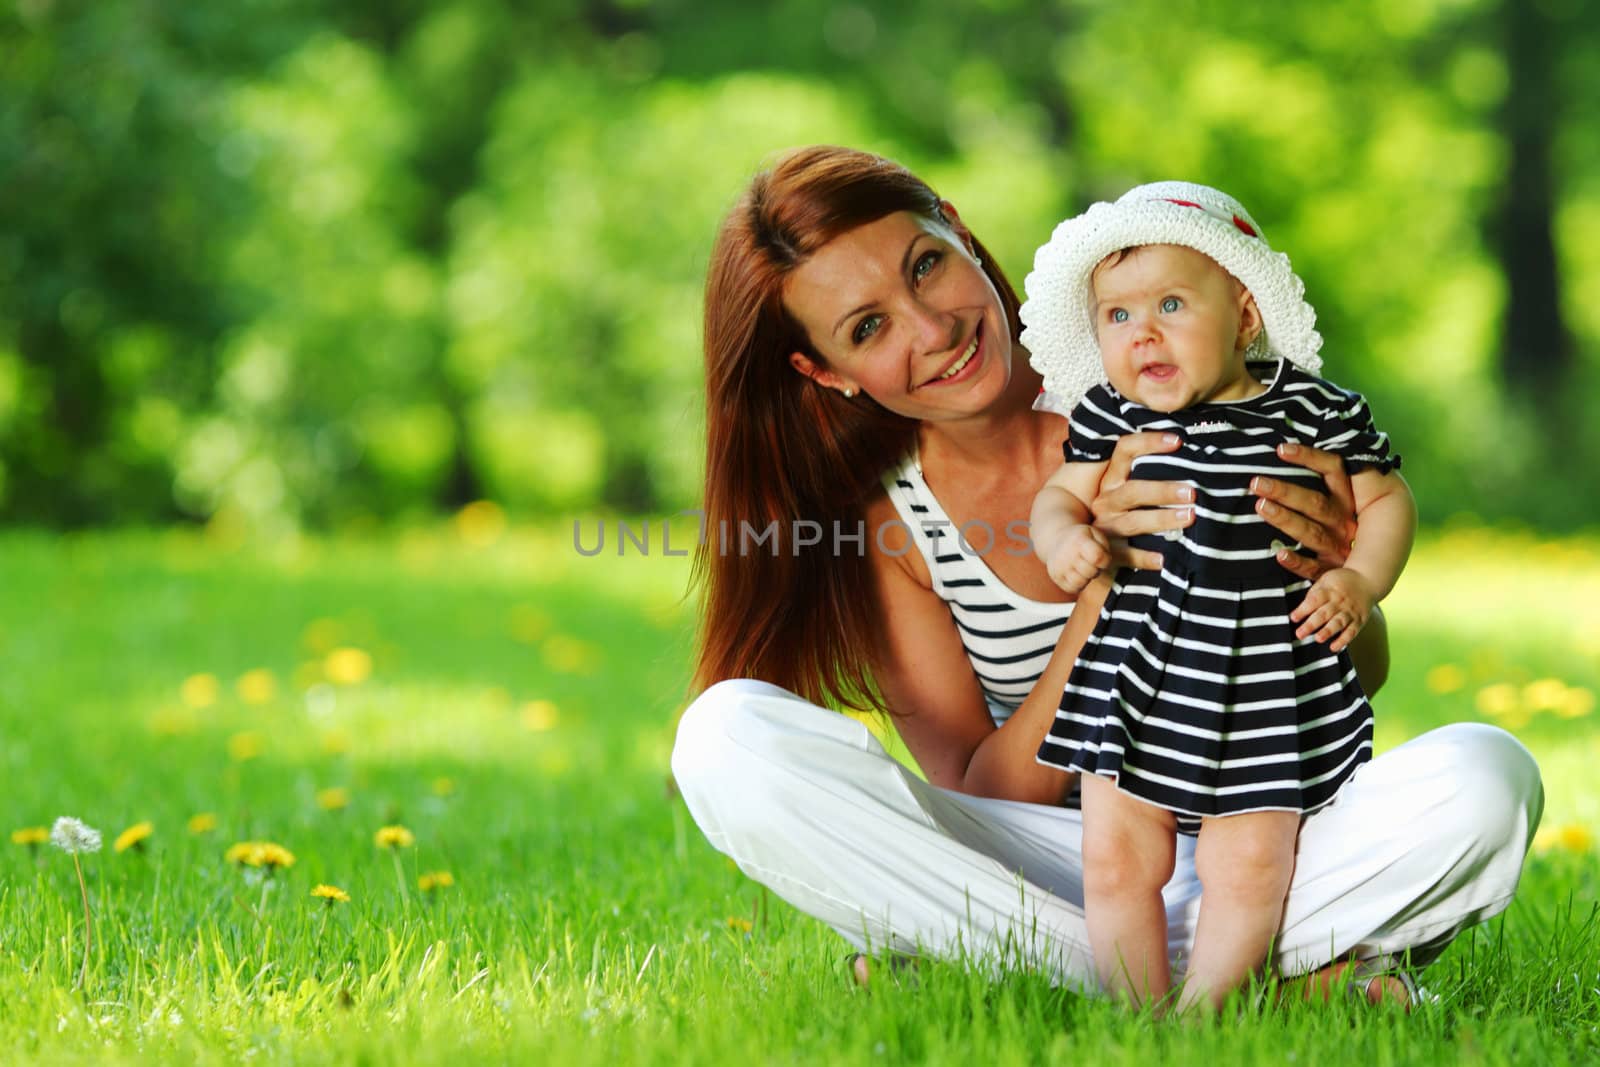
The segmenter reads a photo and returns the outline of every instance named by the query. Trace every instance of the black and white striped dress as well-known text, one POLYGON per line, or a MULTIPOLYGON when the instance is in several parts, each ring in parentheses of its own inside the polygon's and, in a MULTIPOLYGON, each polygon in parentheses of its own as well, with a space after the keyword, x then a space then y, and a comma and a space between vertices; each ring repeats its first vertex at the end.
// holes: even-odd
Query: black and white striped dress
POLYGON ((1177 452, 1140 457, 1133 463, 1132 478, 1184 482, 1197 488, 1195 521, 1175 538, 1135 538, 1135 544, 1164 554, 1162 571, 1121 570, 1070 677, 1055 721, 1037 756, 1042 763, 1112 778, 1129 794, 1177 813, 1180 832, 1196 833, 1202 817, 1270 810, 1310 812, 1326 804, 1371 752, 1372 712, 1347 653, 1334 654, 1311 638, 1297 639, 1289 616, 1311 586, 1277 565, 1282 538, 1255 513, 1249 482, 1258 474, 1322 488, 1319 476, 1278 459, 1275 445, 1288 440, 1339 453, 1348 471, 1394 469, 1400 465, 1361 397, 1281 362, 1266 392, 1240 402, 1198 405, 1172 413, 1152 412, 1104 386, 1093 389, 1072 413, 1067 462, 1103 462, 1124 434, 1149 430, 1179 432, 1183 443, 1177 452))

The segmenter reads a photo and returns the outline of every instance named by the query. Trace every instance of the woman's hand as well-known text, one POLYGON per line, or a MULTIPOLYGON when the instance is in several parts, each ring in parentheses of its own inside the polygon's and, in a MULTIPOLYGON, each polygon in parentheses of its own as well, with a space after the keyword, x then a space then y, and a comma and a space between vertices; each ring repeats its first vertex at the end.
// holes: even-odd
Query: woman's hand
POLYGON ((1194 491, 1192 487, 1175 482, 1128 480, 1133 460, 1142 455, 1173 452, 1180 444, 1177 434, 1149 431, 1125 436, 1119 439, 1101 481, 1099 494, 1089 503, 1093 526, 1109 537, 1113 566, 1150 570, 1159 570, 1164 560, 1159 552, 1129 548, 1128 537, 1184 528, 1193 523, 1193 511, 1194 491))
POLYGON ((1316 554, 1314 559, 1286 551, 1278 553, 1278 562, 1295 575, 1311 580, 1346 564, 1356 531, 1356 512, 1351 481, 1338 455, 1299 444, 1287 443, 1277 446, 1281 459, 1320 473, 1327 489, 1327 494, 1280 479, 1258 477, 1251 482, 1251 491, 1259 497, 1256 511, 1270 525, 1316 554))

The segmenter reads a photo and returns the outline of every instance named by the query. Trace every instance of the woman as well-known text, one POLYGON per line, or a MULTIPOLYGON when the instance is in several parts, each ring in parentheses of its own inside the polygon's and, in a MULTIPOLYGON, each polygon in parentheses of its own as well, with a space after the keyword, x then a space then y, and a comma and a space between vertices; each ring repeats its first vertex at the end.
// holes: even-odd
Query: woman
MULTIPOLYGON (((705 316, 708 437, 706 531, 696 564, 706 593, 694 701, 680 723, 672 768, 692 814, 713 845, 793 905, 829 923, 857 947, 1043 967, 1065 984, 1094 984, 1082 909, 1084 868, 1078 812, 1065 805, 1074 777, 1034 762, 1077 651, 1095 619, 1103 584, 1069 604, 1028 548, 1020 521, 1061 456, 1067 420, 1033 407, 1041 386, 1018 343, 1017 299, 1005 276, 948 203, 899 165, 853 150, 818 146, 793 152, 755 179, 723 224, 709 266, 705 316), (900 768, 859 723, 820 704, 887 710, 927 782, 900 768)), ((1375 1000, 1399 988, 1379 975, 1400 954, 1423 967, 1458 933, 1508 904, 1543 803, 1534 761, 1510 734, 1476 723, 1435 730, 1372 760, 1329 806, 1305 820, 1274 961, 1284 974, 1319 973, 1307 991, 1338 984, 1375 1000)), ((1327 495, 1275 482, 1256 486, 1262 516, 1317 558, 1284 553, 1284 568, 1308 578, 1343 562, 1354 530, 1349 482, 1336 458, 1302 447, 1284 457, 1323 474, 1327 495)), ((1122 539, 1188 524, 1186 487, 1126 480, 1132 457, 1174 445, 1149 434, 1124 439, 1092 510, 1126 566, 1160 567, 1159 555, 1129 550, 1122 539)), ((1192 942, 1202 887, 1194 876, 1191 842, 1164 894, 1177 966, 1192 942)), ((1351 650, 1368 692, 1387 674, 1386 633, 1377 619, 1351 650)))

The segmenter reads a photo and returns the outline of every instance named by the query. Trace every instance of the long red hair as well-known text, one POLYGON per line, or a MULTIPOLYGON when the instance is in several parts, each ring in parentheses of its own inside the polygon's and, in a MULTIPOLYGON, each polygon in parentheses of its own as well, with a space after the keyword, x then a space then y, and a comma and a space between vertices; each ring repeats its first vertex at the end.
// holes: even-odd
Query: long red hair
MULTIPOLYGON (((885 626, 868 557, 875 533, 866 529, 864 547, 845 540, 835 552, 834 531, 853 537, 884 472, 912 450, 918 422, 892 413, 865 396, 846 398, 798 373, 788 359, 796 351, 822 363, 805 333, 781 303, 784 279, 822 246, 852 229, 903 210, 944 221, 938 194, 906 168, 879 156, 840 147, 814 146, 792 151, 755 177, 721 225, 708 267, 704 326, 707 408, 707 450, 704 503, 707 533, 696 554, 695 577, 702 588, 703 606, 693 684, 695 692, 726 678, 747 677, 772 682, 815 702, 862 708, 882 708, 870 671, 885 626), (819 523, 823 539, 814 546, 799 545, 793 535, 797 519, 819 523), (777 522, 777 540, 756 544, 740 536, 745 527, 760 531, 777 522)), ((1015 342, 1019 327, 1017 296, 992 257, 975 239, 971 242, 1006 309, 1015 342)))

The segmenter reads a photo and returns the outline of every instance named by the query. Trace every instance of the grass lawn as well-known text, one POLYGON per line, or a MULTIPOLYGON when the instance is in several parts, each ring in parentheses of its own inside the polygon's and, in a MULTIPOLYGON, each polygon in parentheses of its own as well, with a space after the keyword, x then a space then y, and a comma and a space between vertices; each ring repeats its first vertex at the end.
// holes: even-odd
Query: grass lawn
POLYGON ((1600 827, 1600 544, 1464 530, 1427 537, 1389 607, 1397 668, 1378 704, 1380 748, 1451 719, 1489 719, 1513 729, 1539 757, 1548 784, 1545 827, 1512 909, 1454 946, 1424 977, 1443 1002, 1412 1016, 1340 1005, 1257 1010, 1207 1026, 1165 1025, 1059 992, 1027 973, 990 983, 953 965, 924 965, 914 977, 858 991, 846 979, 843 942, 752 884, 705 843, 668 787, 667 760, 691 642, 682 558, 577 554, 569 531, 512 530, 474 521, 368 540, 307 541, 269 551, 188 532, 0 536, 0 1064, 289 1063, 819 1063, 1058 1064, 1591 1063, 1600 1057, 1600 873, 1593 840, 1600 827), (106 849, 84 863, 95 925, 84 988, 74 989, 84 950, 83 906, 70 857, 8 838, 68 813, 106 833, 106 849), (226 861, 228 847, 250 839, 282 844, 296 861, 272 874, 226 861), (144 820, 153 830, 142 844, 116 853, 113 838, 144 820), (373 835, 403 825, 416 843, 384 851, 373 835), (418 878, 442 870, 454 884, 424 892, 418 878), (348 892, 348 903, 312 898, 319 883, 348 892))

